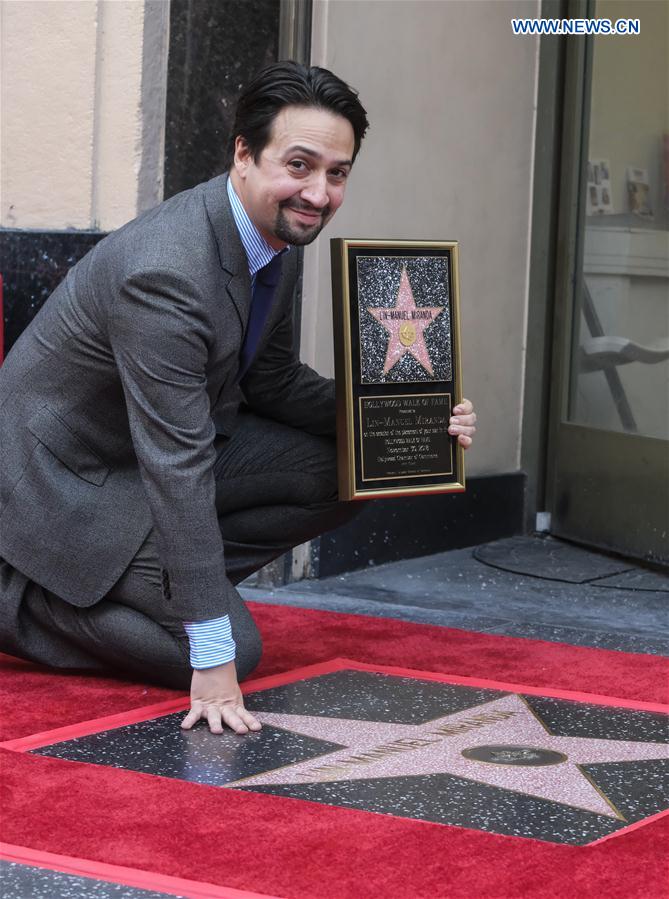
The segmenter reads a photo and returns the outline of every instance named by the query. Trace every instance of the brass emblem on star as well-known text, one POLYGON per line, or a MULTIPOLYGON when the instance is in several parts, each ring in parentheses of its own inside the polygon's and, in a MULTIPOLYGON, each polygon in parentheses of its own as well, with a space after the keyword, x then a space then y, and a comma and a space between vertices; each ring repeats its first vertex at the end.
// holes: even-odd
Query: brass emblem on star
POLYGON ((406 347, 412 346, 416 340, 416 328, 411 323, 406 323, 401 326, 399 333, 399 336, 401 344, 406 347))
POLYGON ((482 745, 462 750, 462 756, 470 760, 500 765, 525 766, 541 766, 561 764, 568 761, 568 755, 554 750, 534 746, 504 745, 492 744, 490 745, 482 745))

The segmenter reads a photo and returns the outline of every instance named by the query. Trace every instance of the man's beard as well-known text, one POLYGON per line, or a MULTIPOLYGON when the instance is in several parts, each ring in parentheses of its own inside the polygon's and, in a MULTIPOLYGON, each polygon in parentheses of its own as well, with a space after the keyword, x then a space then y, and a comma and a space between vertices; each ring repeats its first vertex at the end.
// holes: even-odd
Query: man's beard
POLYGON ((315 210, 311 206, 291 200, 280 203, 274 226, 274 234, 283 241, 294 246, 302 246, 311 243, 318 235, 330 217, 330 207, 326 206, 323 210, 315 210), (317 211, 321 218, 312 225, 294 225, 289 222, 284 210, 288 208, 312 212, 317 211))

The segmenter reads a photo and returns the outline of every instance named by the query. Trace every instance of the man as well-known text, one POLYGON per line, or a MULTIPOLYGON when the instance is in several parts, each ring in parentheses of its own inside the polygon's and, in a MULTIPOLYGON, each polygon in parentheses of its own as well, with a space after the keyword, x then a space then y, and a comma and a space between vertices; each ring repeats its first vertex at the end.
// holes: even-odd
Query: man
MULTIPOLYGON (((293 348, 292 300, 298 263, 289 246, 311 243, 343 201, 347 178, 369 123, 355 92, 329 71, 285 61, 262 71, 240 97, 230 148, 229 173, 176 196, 106 237, 70 271, 12 350, 0 374, 0 437, 4 449, 0 477, 0 650, 49 665, 97 670, 112 668, 182 689, 191 684, 191 709, 181 726, 189 728, 205 717, 212 732, 221 732, 224 724, 243 734, 261 725, 244 707, 238 684, 259 662, 261 638, 234 585, 287 549, 346 521, 359 506, 336 502, 333 383, 299 362, 293 348)), ((466 447, 475 428, 471 403, 464 401, 450 427, 466 447)))

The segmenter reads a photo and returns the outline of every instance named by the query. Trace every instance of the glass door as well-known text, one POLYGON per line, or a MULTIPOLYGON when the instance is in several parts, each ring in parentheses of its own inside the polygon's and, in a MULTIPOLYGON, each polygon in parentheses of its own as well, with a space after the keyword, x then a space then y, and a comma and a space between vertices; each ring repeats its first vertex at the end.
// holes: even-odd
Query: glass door
POLYGON ((568 38, 558 269, 548 492, 553 534, 639 558, 669 562, 669 4, 643 0, 625 3, 600 0, 588 8, 589 15, 613 20, 626 15, 640 18, 640 35, 568 38))

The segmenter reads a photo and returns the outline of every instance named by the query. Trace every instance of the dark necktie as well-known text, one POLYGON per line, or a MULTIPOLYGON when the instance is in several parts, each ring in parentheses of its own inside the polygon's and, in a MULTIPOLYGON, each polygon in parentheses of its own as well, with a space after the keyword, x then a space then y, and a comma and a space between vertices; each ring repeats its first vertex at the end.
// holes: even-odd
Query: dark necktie
POLYGON ((237 380, 241 379, 246 372, 255 354, 260 337, 269 312, 281 272, 281 255, 275 255, 269 263, 257 272, 246 333, 241 349, 239 374, 237 380))

